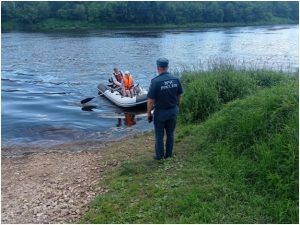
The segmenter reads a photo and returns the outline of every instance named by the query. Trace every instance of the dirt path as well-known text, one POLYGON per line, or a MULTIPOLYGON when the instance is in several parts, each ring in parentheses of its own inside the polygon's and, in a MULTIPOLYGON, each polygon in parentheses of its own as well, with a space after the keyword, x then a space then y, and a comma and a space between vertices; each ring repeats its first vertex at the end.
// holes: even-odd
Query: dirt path
MULTIPOLYGON (((101 173, 105 168, 101 166, 101 148, 97 151, 81 152, 65 152, 63 153, 55 152, 44 154, 32 154, 19 158, 2 158, 1 173, 1 223, 68 223, 78 221, 86 210, 88 204, 97 194, 106 192, 105 189, 99 186, 99 180, 101 180, 101 173)), ((66 150, 69 146, 65 146, 66 150)))

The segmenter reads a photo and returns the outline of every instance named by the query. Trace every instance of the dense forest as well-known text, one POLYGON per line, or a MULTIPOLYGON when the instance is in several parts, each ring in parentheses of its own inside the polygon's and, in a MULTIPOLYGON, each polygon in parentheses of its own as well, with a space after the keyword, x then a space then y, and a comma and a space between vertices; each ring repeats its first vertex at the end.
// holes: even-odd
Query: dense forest
POLYGON ((290 23, 298 23, 299 13, 299 5, 298 1, 254 2, 234 1, 216 2, 206 1, 193 2, 139 1, 135 2, 131 1, 128 2, 124 1, 89 2, 85 1, 59 1, 7 2, 1 2, 2 23, 14 21, 14 22, 24 24, 37 24, 50 19, 68 21, 84 21, 90 23, 94 23, 103 24, 107 23, 114 24, 150 24, 154 25, 171 24, 219 23, 241 23, 274 22, 278 21, 290 23))

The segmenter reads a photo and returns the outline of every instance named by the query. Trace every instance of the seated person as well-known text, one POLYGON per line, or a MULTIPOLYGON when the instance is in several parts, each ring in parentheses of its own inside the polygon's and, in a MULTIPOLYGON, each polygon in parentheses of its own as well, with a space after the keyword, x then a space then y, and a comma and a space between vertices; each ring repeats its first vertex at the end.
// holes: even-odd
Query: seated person
POLYGON ((134 95, 134 82, 132 77, 129 71, 125 71, 125 76, 123 78, 123 96, 125 97, 127 96, 132 98, 134 95))
POLYGON ((116 68, 113 68, 112 80, 113 84, 113 88, 118 88, 118 87, 122 88, 122 85, 123 75, 122 71, 118 70, 118 68, 114 67, 116 68))

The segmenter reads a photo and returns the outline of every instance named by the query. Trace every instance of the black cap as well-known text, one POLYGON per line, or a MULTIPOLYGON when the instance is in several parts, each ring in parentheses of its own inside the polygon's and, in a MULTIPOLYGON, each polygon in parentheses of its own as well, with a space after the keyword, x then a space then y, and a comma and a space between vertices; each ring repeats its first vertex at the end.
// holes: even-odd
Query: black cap
POLYGON ((168 59, 164 58, 161 58, 157 59, 156 63, 157 61, 157 66, 160 67, 164 67, 162 68, 168 67, 169 61, 168 59))

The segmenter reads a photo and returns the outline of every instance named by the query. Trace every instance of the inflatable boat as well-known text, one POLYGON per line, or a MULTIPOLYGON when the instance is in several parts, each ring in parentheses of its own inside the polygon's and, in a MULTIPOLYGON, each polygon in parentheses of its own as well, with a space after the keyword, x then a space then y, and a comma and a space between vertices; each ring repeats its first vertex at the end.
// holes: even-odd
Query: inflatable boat
POLYGON ((124 97, 121 93, 121 92, 112 88, 111 85, 100 84, 97 86, 99 93, 97 94, 102 95, 103 95, 112 102, 118 106, 127 108, 128 107, 132 107, 137 106, 142 104, 146 104, 147 100, 147 90, 146 90, 142 88, 137 85, 135 88, 136 95, 133 97, 124 97))

